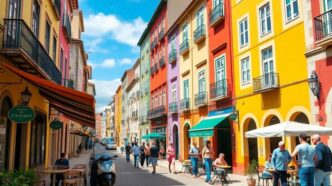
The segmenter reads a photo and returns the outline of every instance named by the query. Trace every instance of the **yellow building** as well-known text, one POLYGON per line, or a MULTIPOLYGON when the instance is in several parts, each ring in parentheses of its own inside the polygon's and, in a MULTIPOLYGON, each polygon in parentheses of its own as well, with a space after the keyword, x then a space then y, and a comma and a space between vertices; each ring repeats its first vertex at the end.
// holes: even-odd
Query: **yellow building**
MULTIPOLYGON (((193 1, 177 21, 177 23, 179 30, 179 41, 180 47, 179 70, 180 102, 179 106, 180 114, 180 122, 179 126, 180 134, 180 158, 184 159, 188 158, 188 152, 191 141, 188 131, 204 117, 208 115, 208 107, 209 91, 208 87, 209 83, 209 76, 208 60, 209 56, 208 45, 208 14, 206 4, 206 0, 200 0, 198 1, 193 1)), ((203 146, 203 138, 193 140, 197 140, 201 149, 203 146)))
POLYGON ((121 86, 119 86, 116 91, 116 93, 114 97, 114 102, 115 110, 114 114, 115 118, 115 124, 116 142, 117 146, 119 146, 123 145, 121 139, 121 130, 122 123, 121 125, 122 117, 122 91, 121 86))
MULTIPOLYGON (((236 146, 237 150, 236 159, 237 164, 233 171, 243 173, 244 169, 248 166, 249 161, 253 159, 258 159, 260 164, 264 164, 266 155, 273 152, 281 138, 259 139, 245 139, 245 132, 251 130, 285 121, 298 121, 304 123, 313 123, 313 117, 309 111, 309 91, 307 79, 307 71, 305 55, 305 45, 302 1, 294 1, 294 3, 284 0, 277 1, 267 0, 232 0, 232 23, 234 62, 234 75, 236 103, 236 108, 239 112, 238 126, 236 128, 236 146), (285 11, 287 6, 289 11, 285 11)), ((286 148, 292 151, 295 147, 295 138, 286 137, 286 148)))

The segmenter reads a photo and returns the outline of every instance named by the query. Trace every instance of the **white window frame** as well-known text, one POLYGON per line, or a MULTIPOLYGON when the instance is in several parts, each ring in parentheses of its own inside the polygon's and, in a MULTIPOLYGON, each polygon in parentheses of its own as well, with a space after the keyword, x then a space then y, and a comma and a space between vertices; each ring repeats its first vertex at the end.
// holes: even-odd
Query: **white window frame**
POLYGON ((239 56, 238 61, 238 65, 239 71, 238 69, 240 79, 239 80, 240 88, 241 90, 244 89, 251 87, 253 84, 253 79, 252 64, 252 60, 251 53, 250 51, 243 54, 244 55, 239 56), (247 58, 249 59, 249 73, 250 77, 249 82, 244 84, 242 81, 242 74, 241 63, 243 59, 244 59, 247 58))
POLYGON ((184 79, 183 82, 183 92, 184 90, 183 94, 183 98, 186 99, 190 97, 189 88, 189 79, 184 79), (188 87, 187 85, 188 89, 188 95, 187 93, 188 97, 184 96, 187 94, 185 94, 186 92, 185 85, 184 87, 186 80, 188 83, 188 87))
POLYGON ((189 39, 189 23, 185 23, 183 26, 182 31, 182 37, 183 41, 186 41, 184 40, 189 39))
POLYGON ((285 12, 284 16, 285 14, 285 19, 286 23, 291 22, 299 17, 300 15, 299 1, 298 0, 290 0, 290 3, 287 6, 286 1, 288 0, 284 0, 284 8, 285 12), (297 3, 298 14, 296 15, 294 15, 294 8, 293 3, 296 1, 297 3), (291 14, 288 20, 287 7, 289 5, 291 8, 291 14))
POLYGON ((269 2, 267 2, 258 9, 259 25, 260 29, 260 36, 262 37, 266 35, 267 35, 272 32, 272 20, 271 7, 271 3, 269 2), (268 19, 270 22, 270 30, 268 30, 268 19), (263 13, 265 17, 262 17, 262 11, 263 13), (266 31, 264 32, 263 33, 263 28, 266 31))
POLYGON ((260 69, 260 76, 264 75, 264 70, 262 58, 262 51, 270 47, 272 47, 273 63, 274 72, 276 73, 278 72, 276 66, 277 68, 277 62, 279 61, 276 61, 276 52, 275 45, 274 41, 269 41, 271 42, 265 43, 266 44, 260 46, 259 49, 259 61, 260 65, 259 63, 260 69))
POLYGON ((205 92, 206 92, 206 78, 205 69, 198 72, 198 93, 205 92), (205 85, 204 89, 202 90, 204 91, 200 91, 200 83, 201 79, 204 79, 205 85))
POLYGON ((176 87, 176 83, 174 83, 172 84, 171 97, 172 100, 170 101, 174 103, 175 101, 176 103, 176 91, 177 93, 176 87))
POLYGON ((200 7, 196 13, 196 18, 195 16, 196 24, 196 29, 200 27, 198 26, 204 25, 204 7, 202 7, 204 6, 200 7), (202 22, 199 24, 198 24, 200 21, 199 22, 200 18, 202 22))
POLYGON ((248 84, 251 83, 251 74, 250 59, 248 55, 247 57, 240 59, 240 67, 241 71, 240 69, 241 77, 241 85, 243 86, 248 84), (249 80, 248 78, 249 75, 249 80))
POLYGON ((238 20, 238 34, 239 48, 241 49, 245 49, 243 48, 249 47, 250 43, 250 36, 249 29, 250 31, 249 15, 246 15, 242 17, 238 20), (247 25, 247 31, 244 30, 243 34, 245 34, 246 31, 248 35, 248 39, 247 42, 242 44, 241 41, 241 35, 242 35, 240 31, 241 25, 246 19, 247 25))

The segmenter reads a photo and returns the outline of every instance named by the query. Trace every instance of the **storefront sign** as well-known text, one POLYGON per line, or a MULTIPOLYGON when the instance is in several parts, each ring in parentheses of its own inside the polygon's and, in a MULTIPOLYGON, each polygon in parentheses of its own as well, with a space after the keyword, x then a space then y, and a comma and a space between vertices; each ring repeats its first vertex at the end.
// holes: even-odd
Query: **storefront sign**
POLYGON ((229 107, 221 110, 214 110, 209 112, 208 115, 209 117, 221 115, 225 114, 229 114, 233 112, 234 108, 233 107, 229 107))
POLYGON ((61 121, 57 120, 53 120, 50 124, 50 126, 53 130, 57 130, 62 128, 63 127, 63 123, 61 121))
POLYGON ((10 109, 10 111, 8 113, 8 118, 14 122, 19 123, 26 123, 32 121, 34 119, 35 115, 34 110, 29 107, 24 106, 20 105, 10 109))

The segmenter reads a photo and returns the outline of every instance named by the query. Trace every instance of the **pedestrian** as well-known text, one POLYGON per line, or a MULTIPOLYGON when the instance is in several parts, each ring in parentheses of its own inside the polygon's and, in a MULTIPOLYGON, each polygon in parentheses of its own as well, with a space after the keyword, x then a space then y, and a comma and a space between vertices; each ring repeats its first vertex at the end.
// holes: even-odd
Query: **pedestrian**
MULTIPOLYGON (((57 159, 55 163, 55 169, 69 169, 69 160, 65 158, 65 153, 61 153, 60 155, 60 159, 57 159)), ((62 181, 64 178, 64 174, 60 173, 56 174, 56 176, 55 185, 58 186, 61 180, 62 181)), ((53 181, 52 178, 51 180, 53 181)))
POLYGON ((126 159, 127 162, 131 161, 130 160, 130 155, 132 151, 132 149, 129 143, 127 143, 125 147, 126 159))
POLYGON ((121 154, 123 154, 124 150, 124 146, 122 145, 120 149, 121 150, 121 154))
POLYGON ((140 159, 141 167, 143 167, 145 159, 145 155, 146 149, 145 142, 142 142, 142 145, 140 147, 140 159))
POLYGON ((278 144, 279 147, 274 150, 272 154, 272 158, 271 163, 273 167, 274 171, 274 173, 273 186, 278 186, 279 180, 280 178, 281 186, 287 186, 287 167, 289 163, 290 163, 292 159, 290 154, 288 150, 285 149, 285 143, 282 141, 281 140, 278 144))
POLYGON ((146 164, 147 168, 149 164, 150 152, 150 143, 147 143, 145 151, 146 164))
POLYGON ((303 186, 314 186, 315 163, 316 159, 317 159, 315 149, 307 143, 308 137, 306 134, 302 133, 299 137, 300 144, 296 146, 296 147, 293 153, 292 154, 293 161, 297 163, 297 164, 299 168, 298 174, 299 174, 300 185, 303 186), (296 162, 296 157, 298 157, 298 161, 296 162))
POLYGON ((266 161, 264 165, 264 170, 262 174, 262 177, 265 178, 269 179, 273 178, 273 175, 267 170, 273 169, 273 166, 271 161, 272 155, 273 154, 268 154, 267 159, 266 157, 266 161))
POLYGON ((317 134, 316 134, 312 136, 312 141, 315 146, 315 148, 317 159, 315 175, 314 179, 315 185, 316 186, 321 186, 322 182, 324 186, 330 186, 331 165, 331 159, 332 157, 330 148, 328 146, 321 142, 320 136, 317 134))
POLYGON ((173 168, 173 173, 176 174, 177 174, 175 166, 175 150, 173 146, 173 142, 172 144, 171 142, 167 148, 168 164, 169 172, 172 173, 171 169, 173 168))
POLYGON ((150 159, 149 157, 150 163, 151 163, 153 167, 153 171, 152 174, 155 174, 156 172, 156 167, 159 155, 159 150, 156 146, 155 142, 153 142, 151 147, 150 150, 150 159))
POLYGON ((195 178, 196 177, 198 176, 198 161, 199 151, 197 147, 197 142, 193 142, 193 144, 189 151, 189 155, 191 159, 192 168, 192 172, 195 178))
POLYGON ((138 166, 138 158, 140 154, 140 149, 137 144, 138 143, 134 143, 132 150, 134 158, 134 167, 137 168, 138 168, 139 164, 138 166))
POLYGON ((207 182, 211 184, 213 184, 211 178, 212 163, 213 159, 214 153, 213 149, 211 145, 211 141, 207 140, 209 141, 206 141, 206 145, 203 149, 202 151, 202 155, 204 159, 206 171, 205 170, 206 174, 206 177, 205 182, 207 182))
POLYGON ((228 164, 224 158, 225 158, 225 156, 222 152, 221 154, 220 152, 219 157, 220 158, 216 158, 216 159, 213 164, 213 165, 215 168, 217 174, 221 175, 221 179, 225 181, 226 181, 227 172, 226 171, 223 167, 222 169, 222 166, 228 166, 228 164))

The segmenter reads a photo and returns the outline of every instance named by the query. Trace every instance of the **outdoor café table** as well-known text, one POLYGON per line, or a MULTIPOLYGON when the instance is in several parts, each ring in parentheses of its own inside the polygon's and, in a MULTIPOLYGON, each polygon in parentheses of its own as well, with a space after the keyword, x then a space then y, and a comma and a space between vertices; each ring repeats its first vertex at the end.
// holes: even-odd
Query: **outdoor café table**
POLYGON ((183 169, 182 167, 182 171, 185 173, 186 172, 190 172, 190 169, 189 171, 191 164, 191 160, 183 160, 182 165, 183 169))
POLYGON ((224 169, 226 172, 226 176, 229 182, 231 183, 231 180, 228 174, 228 169, 231 169, 232 167, 233 166, 225 165, 220 165, 222 166, 218 165, 215 165, 216 168, 224 169))
POLYGON ((48 168, 50 169, 46 169, 40 172, 42 173, 51 174, 51 177, 52 185, 55 186, 55 175, 59 173, 63 173, 62 174, 67 172, 68 171, 70 170, 68 169, 62 169, 48 168))

